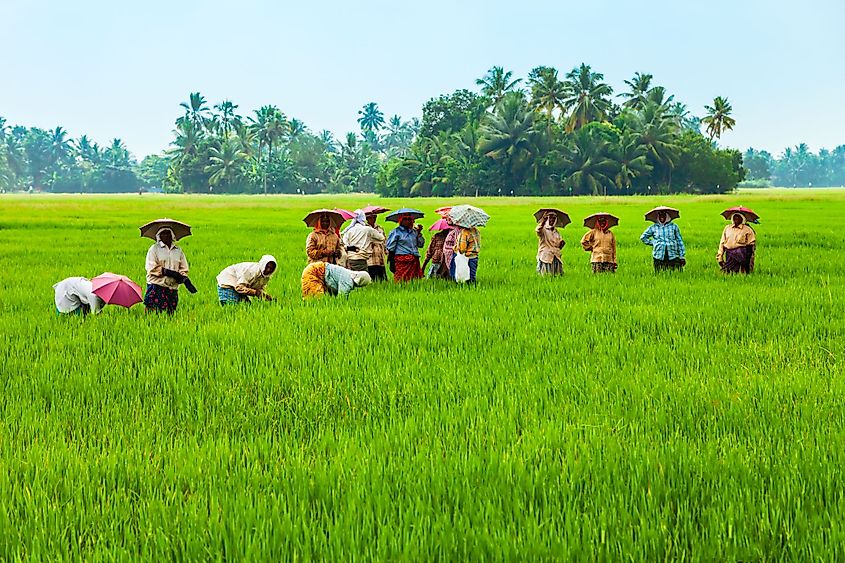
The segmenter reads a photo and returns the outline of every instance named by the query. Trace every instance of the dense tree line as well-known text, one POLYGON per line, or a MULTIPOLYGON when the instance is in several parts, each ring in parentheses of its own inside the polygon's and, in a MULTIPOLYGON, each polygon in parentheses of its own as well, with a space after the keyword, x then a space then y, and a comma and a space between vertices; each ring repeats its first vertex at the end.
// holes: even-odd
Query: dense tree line
POLYGON ((377 192, 386 196, 643 194, 677 192, 710 193, 729 191, 747 176, 748 184, 796 186, 845 184, 845 146, 813 155, 803 143, 776 159, 765 151, 720 149, 715 142, 735 125, 729 100, 717 96, 700 120, 647 74, 637 73, 626 83, 626 90, 616 96, 601 74, 582 64, 561 77, 554 67, 536 67, 524 81, 498 66, 476 81, 478 91, 461 90, 429 100, 422 108, 422 119, 386 118, 375 102, 367 103, 358 113, 359 131, 337 141, 328 130, 313 134, 301 120, 287 117, 277 106, 266 105, 244 117, 229 99, 212 106, 200 93, 191 93, 175 123, 170 149, 136 162, 119 138, 102 148, 85 136, 71 140, 61 126, 49 131, 9 125, 0 117, 0 188, 92 193, 156 190, 184 193, 268 193, 377 192))
POLYGON ((349 133, 338 143, 327 130, 314 135, 301 120, 287 117, 277 106, 265 105, 246 118, 237 113, 238 106, 227 100, 210 108, 202 94, 192 93, 188 102, 181 104, 186 113, 176 121, 175 139, 168 155, 170 162, 165 185, 168 190, 181 192, 254 193, 373 192, 375 185, 375 177, 384 159, 404 154, 415 136, 418 125, 395 116, 386 121, 375 103, 367 104, 359 113, 360 135, 349 133))
POLYGON ((151 160, 145 159, 143 166, 138 166, 121 140, 115 138, 107 147, 102 147, 85 136, 72 140, 61 126, 51 130, 19 126, 8 127, 5 119, 0 116, 0 190, 23 190, 28 189, 58 192, 74 192, 97 193, 137 191, 142 184, 145 173, 149 173, 155 157, 151 160))
POLYGON ((711 193, 732 190, 743 178, 742 155, 737 151, 717 148, 713 141, 735 125, 728 100, 718 96, 700 121, 662 87, 654 84, 652 75, 638 73, 626 83, 629 90, 614 98, 612 88, 604 82, 604 76, 583 63, 561 78, 554 67, 536 67, 523 82, 499 66, 477 81, 481 93, 463 90, 431 100, 424 105, 420 132, 406 155, 388 159, 378 175, 376 190, 390 196, 625 194, 679 192, 711 193), (698 131, 704 125, 707 137, 698 131))
POLYGON ((812 153, 804 142, 792 148, 786 148, 779 158, 773 157, 769 152, 749 149, 744 153, 744 163, 747 170, 747 181, 743 184, 754 186, 810 187, 815 186, 845 186, 845 145, 841 145, 832 150, 822 149, 817 153, 812 153))

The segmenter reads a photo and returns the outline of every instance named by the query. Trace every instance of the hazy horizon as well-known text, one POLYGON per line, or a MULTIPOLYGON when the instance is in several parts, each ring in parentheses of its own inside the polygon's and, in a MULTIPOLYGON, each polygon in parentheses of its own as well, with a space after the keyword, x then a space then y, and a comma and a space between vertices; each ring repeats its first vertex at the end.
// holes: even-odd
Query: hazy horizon
POLYGON ((563 74, 583 61, 602 73, 617 94, 635 72, 648 72, 696 116, 717 95, 726 96, 733 104, 736 129, 723 135, 721 145, 745 149, 751 146, 779 155, 785 147, 805 142, 814 150, 845 144, 845 114, 839 101, 845 88, 845 73, 835 57, 845 51, 845 40, 835 27, 845 19, 845 4, 829 0, 810 0, 804 3, 748 1, 741 5, 721 0, 702 6, 659 1, 632 7, 621 1, 598 1, 590 5, 536 2, 518 7, 502 2, 465 2, 456 7, 440 0, 417 6, 396 6, 383 2, 280 6, 258 0, 246 0, 234 6, 219 1, 168 3, 158 0, 127 6, 95 0, 82 7, 51 0, 0 6, 0 21, 10 44, 21 47, 0 65, 0 113, 12 126, 65 127, 74 138, 84 134, 103 144, 120 137, 137 158, 164 150, 171 141, 173 124, 190 92, 200 91, 212 105, 228 98, 239 105, 238 113, 246 116, 261 105, 274 104, 289 116, 303 120, 314 133, 327 128, 339 138, 349 131, 358 131, 357 112, 367 102, 376 101, 386 116, 419 117, 425 100, 463 88, 478 91, 474 81, 496 64, 524 78, 535 65, 555 66, 563 74))

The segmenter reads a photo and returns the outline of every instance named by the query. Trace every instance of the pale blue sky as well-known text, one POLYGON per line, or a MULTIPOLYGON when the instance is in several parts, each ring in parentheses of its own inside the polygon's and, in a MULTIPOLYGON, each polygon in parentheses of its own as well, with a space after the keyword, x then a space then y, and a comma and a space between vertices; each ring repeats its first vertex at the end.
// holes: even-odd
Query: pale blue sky
POLYGON ((245 115, 266 102, 278 105, 288 116, 304 120, 312 130, 329 129, 339 137, 356 128, 357 111, 365 102, 376 101, 386 115, 419 116, 422 104, 429 98, 461 88, 475 89, 474 81, 493 65, 501 65, 523 77, 535 65, 552 65, 564 72, 583 61, 600 71, 617 92, 635 71, 650 72, 697 115, 716 94, 730 98, 738 128, 722 138, 725 146, 764 148, 779 154, 785 146, 806 142, 814 149, 845 144, 845 32, 845 0, 577 1, 421 1, 412 3, 380 1, 275 2, 267 0, 145 0, 0 0, 0 29, 5 47, 0 63, 0 114, 13 123, 49 128, 62 124, 75 136, 87 133, 102 144, 120 136, 137 157, 164 149, 170 141, 173 123, 190 91, 201 91, 211 103, 231 98, 245 115))

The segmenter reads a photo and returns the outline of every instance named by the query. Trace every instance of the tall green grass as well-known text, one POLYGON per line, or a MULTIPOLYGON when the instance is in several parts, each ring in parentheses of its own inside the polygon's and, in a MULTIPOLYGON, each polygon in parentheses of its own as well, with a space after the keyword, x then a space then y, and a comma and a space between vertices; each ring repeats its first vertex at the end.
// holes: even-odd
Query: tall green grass
MULTIPOLYGON (((300 220, 311 207, 367 205, 364 197, 0 197, 0 328, 4 342, 0 399, 0 559, 305 560, 813 560, 841 559, 845 540, 843 322, 845 192, 800 192, 711 197, 528 199, 491 199, 478 201, 493 217, 483 236, 477 289, 432 282, 376 285, 353 292, 350 298, 301 303, 298 288, 308 230, 300 220), (65 277, 115 271, 142 281, 147 240, 138 237, 137 225, 166 214, 192 224, 195 235, 182 241, 199 294, 182 293, 178 314, 172 319, 110 307, 97 318, 57 318, 50 285, 65 277), (762 215, 756 273, 749 277, 723 277, 714 262, 724 206, 748 204, 762 215), (222 310, 217 304, 214 278, 223 266, 273 253, 281 267, 268 288, 278 301, 222 310), (645 210, 662 203, 679 207, 689 266, 684 273, 652 274, 650 249, 639 242, 645 210), (619 274, 594 277, 579 243, 581 218, 600 209, 619 215, 619 274), (532 212, 552 204, 570 212, 574 223, 563 230, 565 277, 545 280, 534 275, 536 245, 532 212)), ((388 207, 410 202, 430 214, 448 200, 382 201, 388 207)))

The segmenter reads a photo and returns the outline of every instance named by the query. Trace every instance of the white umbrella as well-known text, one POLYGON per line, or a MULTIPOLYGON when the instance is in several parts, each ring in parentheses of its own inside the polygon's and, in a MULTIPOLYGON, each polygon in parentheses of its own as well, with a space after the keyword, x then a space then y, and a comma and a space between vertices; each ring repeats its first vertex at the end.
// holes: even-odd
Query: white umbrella
POLYGON ((481 209, 470 205, 459 205, 453 207, 448 213, 448 217, 452 223, 461 227, 469 228, 474 227, 485 226, 491 217, 481 209))

